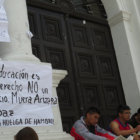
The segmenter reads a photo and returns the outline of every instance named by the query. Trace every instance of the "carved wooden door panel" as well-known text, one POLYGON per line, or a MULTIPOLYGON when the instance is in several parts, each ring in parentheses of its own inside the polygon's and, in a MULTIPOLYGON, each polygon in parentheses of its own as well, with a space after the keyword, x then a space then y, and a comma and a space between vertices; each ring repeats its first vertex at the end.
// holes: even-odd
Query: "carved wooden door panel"
POLYGON ((109 122, 114 116, 116 112, 115 110, 119 104, 125 104, 125 101, 118 69, 111 37, 109 28, 107 24, 103 24, 91 21, 84 21, 80 19, 66 15, 63 13, 58 13, 54 12, 44 9, 32 7, 28 6, 28 17, 29 15, 30 28, 34 36, 32 39, 32 43, 33 53, 43 62, 51 62, 54 69, 63 69, 68 71, 68 75, 61 83, 57 89, 59 100, 60 108, 64 130, 68 133, 74 121, 80 117, 84 112, 85 109, 93 105, 99 107, 101 111, 103 117, 101 119, 101 125, 107 128, 109 122))

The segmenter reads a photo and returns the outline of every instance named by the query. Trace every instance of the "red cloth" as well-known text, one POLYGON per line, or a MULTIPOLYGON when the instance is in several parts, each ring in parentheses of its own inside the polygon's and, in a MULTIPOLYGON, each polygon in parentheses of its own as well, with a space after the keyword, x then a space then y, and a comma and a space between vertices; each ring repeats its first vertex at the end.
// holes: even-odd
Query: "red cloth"
POLYGON ((70 133, 75 139, 76 140, 85 140, 83 137, 76 133, 74 128, 72 128, 70 132, 70 133))
POLYGON ((112 136, 107 133, 103 134, 103 133, 96 132, 95 131, 96 135, 108 138, 110 140, 114 140, 116 138, 112 136))

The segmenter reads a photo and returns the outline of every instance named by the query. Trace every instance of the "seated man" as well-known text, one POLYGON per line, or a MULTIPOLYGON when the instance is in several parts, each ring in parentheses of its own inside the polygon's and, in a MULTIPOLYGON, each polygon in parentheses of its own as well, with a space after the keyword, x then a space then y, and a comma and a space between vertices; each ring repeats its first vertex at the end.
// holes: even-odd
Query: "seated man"
POLYGON ((126 122, 130 121, 129 120, 130 118, 130 107, 128 106, 119 106, 118 111, 118 118, 117 118, 110 123, 110 127, 112 132, 118 136, 121 135, 127 138, 128 137, 133 134, 134 134, 134 137, 135 140, 140 140, 138 135, 135 134, 137 132, 140 130, 140 126, 138 126, 135 128, 134 128, 126 122))
POLYGON ((116 136, 113 134, 103 129, 97 124, 100 116, 100 113, 98 109, 94 107, 92 107, 88 109, 84 117, 81 117, 81 119, 76 121, 73 126, 71 130, 71 135, 75 137, 75 140, 111 140, 115 139, 116 136))
POLYGON ((138 126, 139 124, 140 126, 140 108, 136 111, 138 112, 134 114, 129 121, 129 124, 134 128, 138 126))

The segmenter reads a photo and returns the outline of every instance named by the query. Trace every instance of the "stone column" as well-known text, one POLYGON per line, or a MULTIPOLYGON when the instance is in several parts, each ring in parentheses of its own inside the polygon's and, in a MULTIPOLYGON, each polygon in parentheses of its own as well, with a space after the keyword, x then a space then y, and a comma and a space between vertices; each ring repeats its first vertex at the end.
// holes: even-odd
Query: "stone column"
POLYGON ((124 91, 126 102, 131 108, 133 113, 138 109, 136 108, 140 107, 140 101, 139 103, 140 97, 140 60, 140 46, 139 48, 140 40, 139 38, 140 34, 140 25, 139 18, 137 14, 136 7, 133 2, 136 1, 120 0, 102 0, 103 3, 105 7, 107 13, 109 25, 110 25, 112 35, 117 59, 119 67, 121 78, 124 91))
POLYGON ((4 5, 7 14, 9 25, 9 33, 11 40, 11 42, 9 43, 0 43, 0 58, 4 60, 20 60, 39 61, 32 53, 31 44, 31 40, 28 36, 27 33, 29 30, 29 25, 28 21, 27 12, 26 1, 24 0, 5 0, 4 5))

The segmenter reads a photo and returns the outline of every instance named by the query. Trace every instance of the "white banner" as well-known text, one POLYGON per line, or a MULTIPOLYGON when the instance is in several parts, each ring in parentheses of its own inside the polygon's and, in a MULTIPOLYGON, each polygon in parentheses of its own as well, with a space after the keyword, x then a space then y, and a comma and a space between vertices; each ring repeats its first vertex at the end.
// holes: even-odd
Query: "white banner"
POLYGON ((52 110, 52 105, 58 104, 57 103, 57 99, 56 97, 52 97, 52 70, 51 66, 39 64, 32 64, 20 62, 19 62, 0 61, 0 126, 32 126, 41 126, 52 125, 54 124, 54 120, 52 110))

